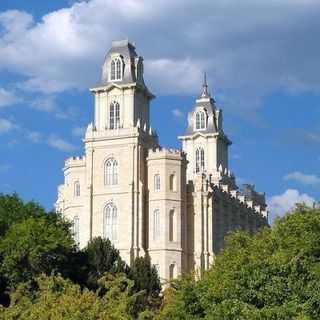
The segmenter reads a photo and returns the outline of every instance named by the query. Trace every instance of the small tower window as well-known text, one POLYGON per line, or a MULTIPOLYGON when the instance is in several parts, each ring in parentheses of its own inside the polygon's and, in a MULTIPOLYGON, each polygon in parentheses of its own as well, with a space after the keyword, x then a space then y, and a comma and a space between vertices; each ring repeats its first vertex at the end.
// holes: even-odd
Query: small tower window
POLYGON ((205 164, 204 153, 204 149, 202 147, 198 147, 196 151, 196 173, 204 172, 205 164))
POLYGON ((113 204, 111 203, 106 206, 105 210, 104 229, 104 233, 105 237, 109 239, 111 241, 116 241, 117 239, 118 216, 117 211, 117 207, 113 204))
POLYGON ((105 162, 104 169, 104 184, 107 185, 117 185, 118 183, 118 163, 115 159, 111 158, 105 162))
POLYGON ((169 179, 170 187, 170 191, 177 191, 176 180, 176 176, 175 174, 171 174, 169 179))
POLYGON ((110 104, 109 117, 109 128, 112 129, 116 129, 120 127, 120 106, 118 102, 113 102, 110 104))
POLYGON ((196 114, 196 120, 195 124, 196 126, 196 130, 198 130, 205 129, 206 127, 206 116, 204 111, 198 111, 196 114))
POLYGON ((77 243, 75 244, 79 244, 79 218, 78 216, 74 216, 72 224, 72 233, 74 240, 77 243))
POLYGON ((79 181, 76 181, 74 184, 74 197, 79 197, 80 195, 80 185, 79 181))
POLYGON ((156 191, 160 191, 160 186, 161 188, 160 181, 160 175, 158 174, 157 173, 154 177, 154 190, 156 191))
POLYGON ((169 269, 169 279, 172 280, 175 276, 175 264, 170 264, 169 269))
POLYGON ((120 58, 116 58, 112 60, 110 66, 110 80, 113 81, 118 81, 122 79, 122 62, 120 58))
POLYGON ((175 212, 172 208, 172 210, 170 210, 169 215, 169 240, 170 242, 175 241, 175 228, 176 230, 175 221, 175 212))
POLYGON ((153 213, 153 240, 158 240, 160 235, 160 211, 159 209, 155 209, 153 213))

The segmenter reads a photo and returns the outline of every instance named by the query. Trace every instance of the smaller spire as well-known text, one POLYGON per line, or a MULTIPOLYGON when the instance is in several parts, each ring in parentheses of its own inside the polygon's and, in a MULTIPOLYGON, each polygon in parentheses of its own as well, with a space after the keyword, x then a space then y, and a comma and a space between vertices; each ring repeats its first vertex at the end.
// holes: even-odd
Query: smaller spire
POLYGON ((208 87, 207 82, 206 72, 204 72, 203 90, 202 91, 201 97, 210 97, 210 95, 208 91, 208 87))

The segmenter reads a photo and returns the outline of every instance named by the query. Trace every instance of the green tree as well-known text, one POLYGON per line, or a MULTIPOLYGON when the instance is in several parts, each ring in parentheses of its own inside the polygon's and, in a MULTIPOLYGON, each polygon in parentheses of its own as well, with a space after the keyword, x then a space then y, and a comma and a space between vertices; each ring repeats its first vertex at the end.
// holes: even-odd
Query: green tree
POLYGON ((87 285, 91 288, 96 289, 98 285, 98 280, 106 273, 125 273, 128 271, 128 267, 125 262, 121 258, 119 252, 112 244, 109 239, 105 239, 98 237, 91 240, 83 251, 87 261, 87 285))
POLYGON ((133 285, 133 281, 128 279, 125 274, 118 274, 114 275, 108 274, 99 280, 99 288, 96 293, 87 289, 81 289, 79 285, 75 285, 69 280, 64 279, 60 276, 50 276, 52 277, 41 276, 34 281, 21 284, 11 296, 11 305, 7 308, 0 308, 0 320, 14 320, 18 319, 29 320, 95 320, 118 320, 141 319, 148 320, 153 319, 153 314, 142 305, 140 301, 144 301, 144 292, 135 293, 132 289, 133 285))
POLYGON ((129 278, 133 280, 135 284, 134 286, 135 290, 139 291, 142 290, 146 290, 147 294, 155 297, 159 294, 161 290, 161 286, 159 277, 155 266, 151 264, 150 256, 146 256, 144 257, 138 257, 134 260, 133 264, 130 269, 129 274, 129 278))
POLYGON ((276 221, 271 229, 267 228, 253 236, 243 232, 236 232, 227 238, 225 250, 217 256, 214 266, 203 277, 199 282, 183 280, 179 281, 175 287, 170 289, 171 298, 164 306, 160 318, 165 319, 286 319, 320 319, 320 209, 298 206, 295 211, 276 221), (172 302, 178 307, 173 308, 172 302))
POLYGON ((60 272, 64 275, 70 266, 69 262, 69 258, 73 253, 75 248, 73 238, 69 231, 68 224, 64 220, 57 216, 50 215, 37 218, 29 218, 19 223, 12 225, 5 235, 0 241, 0 253, 2 260, 0 267, 0 271, 3 275, 8 280, 10 287, 15 287, 18 283, 27 281, 42 273, 47 274, 54 272, 60 272))
POLYGON ((29 202, 25 202, 15 193, 6 195, 4 194, 0 194, 0 237, 2 237, 9 228, 13 224, 20 222, 30 217, 41 217, 46 215, 45 209, 35 202, 31 201, 29 202))

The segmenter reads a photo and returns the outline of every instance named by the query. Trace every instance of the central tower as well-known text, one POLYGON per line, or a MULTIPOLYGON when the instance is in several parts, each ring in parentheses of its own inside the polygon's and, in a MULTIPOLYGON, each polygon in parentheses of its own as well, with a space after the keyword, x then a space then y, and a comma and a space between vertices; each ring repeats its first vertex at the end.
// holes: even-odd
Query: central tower
POLYGON ((89 196, 87 200, 88 209, 90 215, 88 240, 101 235, 110 239, 120 251, 123 257, 130 264, 135 257, 145 254, 146 243, 147 213, 145 205, 147 176, 146 159, 149 149, 158 146, 158 138, 150 127, 149 110, 150 101, 154 97, 145 85, 143 77, 143 58, 137 55, 134 45, 127 40, 112 42, 112 46, 106 55, 102 68, 102 76, 99 84, 90 89, 94 96, 94 122, 88 126, 85 137, 86 165, 86 180, 89 196))

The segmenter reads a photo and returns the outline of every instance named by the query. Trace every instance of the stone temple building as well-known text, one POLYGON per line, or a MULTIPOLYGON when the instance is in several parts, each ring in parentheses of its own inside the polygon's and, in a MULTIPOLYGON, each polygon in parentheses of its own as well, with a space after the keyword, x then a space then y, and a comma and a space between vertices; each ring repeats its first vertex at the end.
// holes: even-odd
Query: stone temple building
POLYGON ((143 72, 143 58, 137 55, 134 44, 126 40, 112 42, 112 46, 106 55, 99 84, 90 89, 94 97, 94 121, 88 125, 84 139, 84 155, 66 159, 64 167, 64 184, 59 186, 56 209, 73 222, 74 236, 80 247, 84 247, 90 239, 100 236, 110 239, 125 261, 130 265, 135 257, 149 255, 152 262, 157 268, 161 279, 170 279, 185 272, 207 269, 212 263, 217 252, 222 249, 225 235, 234 229, 242 229, 254 232, 267 223, 267 213, 264 193, 257 193, 252 185, 245 185, 239 189, 228 165, 228 148, 232 143, 224 132, 222 111, 218 109, 213 98, 209 94, 205 81, 200 95, 188 115, 187 130, 179 138, 182 144, 182 150, 165 149, 159 145, 158 138, 150 123, 150 103, 154 96, 148 89, 144 81, 143 72))

